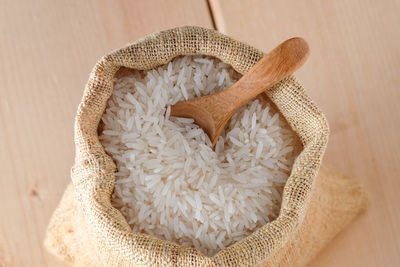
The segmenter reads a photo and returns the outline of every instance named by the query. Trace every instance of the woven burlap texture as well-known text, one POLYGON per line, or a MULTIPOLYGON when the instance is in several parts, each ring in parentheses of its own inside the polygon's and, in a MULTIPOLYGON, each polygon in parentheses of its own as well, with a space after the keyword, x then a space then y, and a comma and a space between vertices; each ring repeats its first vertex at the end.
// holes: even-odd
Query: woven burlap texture
POLYGON ((124 67, 141 70, 151 69, 167 63, 172 59, 181 55, 207 55, 216 57, 229 64, 238 72, 244 74, 258 61, 262 58, 263 53, 252 47, 212 30, 195 27, 182 27, 156 33, 118 50, 113 51, 99 60, 92 72, 85 89, 83 98, 79 106, 75 122, 75 135, 76 157, 71 173, 72 180, 50 222, 47 232, 45 244, 48 249, 74 265, 87 266, 253 266, 258 264, 272 266, 300 266, 306 264, 328 241, 360 212, 366 203, 365 195, 358 185, 347 178, 328 174, 316 179, 328 139, 329 129, 325 118, 294 77, 288 77, 266 92, 268 97, 272 100, 302 141, 303 149, 296 160, 284 189, 281 209, 278 218, 262 227, 246 238, 221 251, 212 257, 208 257, 192 248, 183 246, 144 234, 133 232, 122 214, 111 205, 110 198, 114 187, 116 167, 99 142, 97 129, 108 99, 112 93, 114 75, 119 68, 124 67))

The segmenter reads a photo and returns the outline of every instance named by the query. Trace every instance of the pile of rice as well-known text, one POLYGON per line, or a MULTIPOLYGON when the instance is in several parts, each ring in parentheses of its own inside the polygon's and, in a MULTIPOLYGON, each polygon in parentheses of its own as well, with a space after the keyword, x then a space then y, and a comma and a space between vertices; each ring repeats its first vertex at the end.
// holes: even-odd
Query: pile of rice
POLYGON ((134 231, 145 233, 181 244, 194 247, 207 255, 212 255, 221 249, 249 235, 256 229, 277 217, 279 210, 283 187, 289 175, 294 160, 298 153, 298 140, 285 121, 264 97, 260 96, 247 104, 234 114, 218 141, 214 152, 211 148, 211 143, 207 135, 191 119, 170 117, 170 106, 179 101, 214 93, 227 88, 237 81, 241 76, 228 65, 212 57, 187 56, 176 58, 168 64, 149 71, 124 70, 116 77, 113 94, 102 118, 103 128, 100 139, 107 153, 112 156, 117 165, 115 189, 112 198, 112 205, 121 211, 134 231))

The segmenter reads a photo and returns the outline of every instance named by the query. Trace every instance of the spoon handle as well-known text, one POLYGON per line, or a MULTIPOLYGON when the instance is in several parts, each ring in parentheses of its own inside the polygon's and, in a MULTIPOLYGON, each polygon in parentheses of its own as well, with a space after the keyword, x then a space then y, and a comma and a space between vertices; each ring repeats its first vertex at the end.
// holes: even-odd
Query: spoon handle
POLYGON ((294 72, 304 64, 309 54, 309 47, 307 43, 304 39, 297 37, 285 41, 265 56, 247 73, 236 83, 229 88, 219 93, 229 106, 233 113, 236 109, 277 83, 294 72))

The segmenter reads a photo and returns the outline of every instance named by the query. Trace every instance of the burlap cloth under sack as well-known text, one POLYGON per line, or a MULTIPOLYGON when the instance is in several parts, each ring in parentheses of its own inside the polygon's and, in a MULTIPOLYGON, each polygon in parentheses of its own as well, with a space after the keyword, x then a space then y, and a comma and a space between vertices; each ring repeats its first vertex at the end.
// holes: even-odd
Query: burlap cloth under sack
POLYGON ((75 164, 72 170, 72 180, 52 218, 48 229, 45 244, 48 249, 72 264, 82 266, 162 266, 253 266, 258 264, 269 266, 303 266, 365 207, 367 201, 363 190, 349 178, 337 175, 322 168, 320 174, 317 178, 324 152, 327 145, 329 129, 326 119, 294 77, 286 78, 267 92, 268 97, 272 100, 302 141, 303 149, 293 165, 291 174, 284 189, 281 210, 278 218, 262 227, 246 238, 222 250, 211 258, 192 248, 183 246, 144 234, 133 232, 122 214, 111 205, 110 199, 114 186, 116 167, 99 142, 97 129, 100 120, 113 89, 113 78, 117 70, 122 66, 141 70, 151 69, 168 62, 177 56, 202 54, 216 57, 232 66, 238 73, 245 74, 264 54, 249 45, 237 41, 212 30, 195 27, 182 27, 153 34, 121 49, 114 51, 100 59, 94 68, 85 89, 83 98, 79 106, 75 122, 75 135, 76 155, 75 164))

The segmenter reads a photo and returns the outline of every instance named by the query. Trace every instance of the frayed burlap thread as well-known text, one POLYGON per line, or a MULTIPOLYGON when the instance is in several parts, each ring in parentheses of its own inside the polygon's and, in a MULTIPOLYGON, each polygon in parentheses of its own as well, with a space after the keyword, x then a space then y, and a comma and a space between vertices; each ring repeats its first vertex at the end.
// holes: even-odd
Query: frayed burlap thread
POLYGON ((263 57, 263 53, 252 47, 212 30, 196 27, 182 27, 156 33, 118 50, 113 51, 99 60, 91 74, 75 119, 75 144, 76 152, 75 163, 71 172, 72 183, 67 189, 49 224, 45 244, 49 250, 76 266, 253 266, 257 265, 274 266, 302 266, 309 262, 326 243, 358 214, 366 206, 366 196, 360 187, 349 179, 327 172, 316 179, 328 140, 329 129, 326 119, 293 76, 288 77, 266 92, 301 140, 303 149, 296 160, 284 189, 281 209, 278 218, 262 227, 246 238, 222 250, 212 257, 207 257, 197 250, 153 237, 145 234, 133 232, 122 214, 111 205, 110 198, 114 187, 116 167, 112 160, 105 152, 98 139, 97 131, 100 120, 113 89, 113 78, 118 69, 124 67, 141 70, 148 70, 167 63, 177 56, 184 55, 206 55, 216 57, 230 65, 238 72, 244 74, 263 57))

